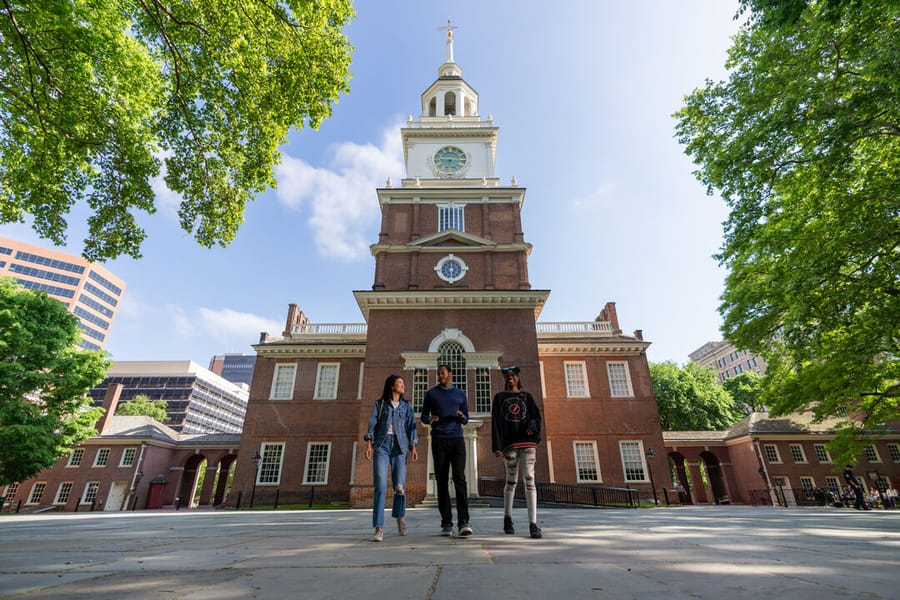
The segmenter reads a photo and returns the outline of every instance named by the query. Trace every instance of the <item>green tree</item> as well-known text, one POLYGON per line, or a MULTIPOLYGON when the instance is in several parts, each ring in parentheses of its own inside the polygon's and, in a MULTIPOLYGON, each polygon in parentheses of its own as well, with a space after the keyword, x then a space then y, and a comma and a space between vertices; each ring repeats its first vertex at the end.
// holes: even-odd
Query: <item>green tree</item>
POLYGON ((285 0, 278 2, 235 0, 43 0, 0 4, 0 222, 21 222, 30 214, 35 232, 59 245, 66 239, 68 213, 75 203, 85 203, 90 211, 83 255, 90 260, 104 260, 125 254, 138 258, 145 233, 136 220, 136 212, 156 212, 151 182, 165 162, 165 184, 181 197, 180 224, 204 246, 228 245, 242 222, 246 202, 275 183, 273 168, 280 160, 279 148, 291 128, 316 127, 328 116, 340 93, 349 91, 350 44, 341 29, 353 16, 351 0, 285 0))
POLYGON ((676 117, 678 137, 699 167, 697 175, 712 194, 717 189, 731 210, 719 259, 728 270, 721 308, 726 338, 738 347, 746 348, 768 360, 765 386, 771 412, 779 415, 810 407, 818 417, 847 417, 839 438, 847 452, 840 460, 854 461, 853 441, 869 437, 900 417, 900 334, 900 67, 900 3, 893 0, 756 0, 743 2, 751 17, 736 35, 728 56, 729 79, 693 91, 676 117))
POLYGON ((167 404, 164 400, 152 401, 147 395, 139 394, 134 397, 131 401, 121 402, 118 405, 115 414, 120 415, 147 416, 153 418, 163 424, 167 419, 167 404))
POLYGON ((0 278, 0 485, 21 481, 32 477, 64 455, 74 446, 95 433, 95 423, 103 414, 104 408, 90 406, 89 390, 102 381, 109 365, 102 351, 85 351, 76 347, 81 338, 77 320, 61 302, 42 293, 25 290, 8 278, 0 278))
POLYGON ((743 414, 749 414, 753 412, 765 411, 766 407, 763 396, 763 391, 762 378, 758 373, 751 371, 747 371, 730 378, 725 381, 722 386, 731 396, 736 409, 743 414))
POLYGON ((699 366, 695 363, 688 363, 683 369, 671 361, 661 363, 650 363, 650 373, 661 424, 663 430, 699 431, 724 429, 738 421, 741 417, 740 413, 735 407, 731 396, 716 381, 716 374, 711 368, 699 366))

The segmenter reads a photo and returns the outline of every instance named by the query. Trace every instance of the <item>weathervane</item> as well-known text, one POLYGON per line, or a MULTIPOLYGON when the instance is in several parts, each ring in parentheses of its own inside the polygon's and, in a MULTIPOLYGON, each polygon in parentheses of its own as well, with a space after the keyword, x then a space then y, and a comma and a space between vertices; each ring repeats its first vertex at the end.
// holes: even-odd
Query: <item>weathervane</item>
POLYGON ((444 62, 450 63, 454 63, 453 54, 453 48, 452 31, 459 28, 457 26, 453 26, 450 18, 448 18, 446 26, 437 27, 436 30, 447 31, 447 43, 446 41, 447 48, 446 61, 444 62))

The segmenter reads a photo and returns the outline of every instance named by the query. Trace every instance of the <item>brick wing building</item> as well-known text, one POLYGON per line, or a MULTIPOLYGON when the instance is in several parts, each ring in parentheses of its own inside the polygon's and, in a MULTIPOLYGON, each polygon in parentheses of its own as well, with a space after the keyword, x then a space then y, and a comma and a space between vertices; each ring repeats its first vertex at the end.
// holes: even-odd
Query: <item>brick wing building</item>
MULTIPOLYGON (((315 324, 296 305, 290 304, 284 330, 279 338, 263 334, 255 348, 257 356, 234 487, 262 502, 272 502, 277 493, 283 503, 311 498, 365 505, 371 502, 371 464, 365 460, 362 440, 369 414, 388 374, 401 374, 407 382, 407 394, 418 411, 426 389, 436 383, 436 365, 447 362, 455 367, 454 383, 468 394, 471 422, 466 426, 469 495, 477 496, 479 477, 503 477, 502 464, 490 451, 490 405, 493 394, 502 389, 499 366, 518 364, 522 381, 545 412, 545 438, 538 451, 537 480, 635 487, 646 497, 651 496, 647 451, 655 446, 660 452, 657 473, 661 478, 663 441, 642 336, 622 334, 613 302, 605 305, 593 322, 537 323, 550 291, 533 287, 527 270, 531 245, 525 241, 521 216, 526 191, 515 180, 504 186, 494 172, 499 129, 479 116, 479 97, 453 59, 453 35, 448 30, 446 60, 438 69, 438 77, 421 95, 421 114, 401 129, 406 175, 396 188, 391 181, 375 191, 383 214, 378 240, 370 247, 376 264, 371 289, 353 292, 366 323, 315 324)), ((420 461, 410 467, 407 487, 410 501, 417 502, 435 494, 427 429, 420 425, 420 461)))

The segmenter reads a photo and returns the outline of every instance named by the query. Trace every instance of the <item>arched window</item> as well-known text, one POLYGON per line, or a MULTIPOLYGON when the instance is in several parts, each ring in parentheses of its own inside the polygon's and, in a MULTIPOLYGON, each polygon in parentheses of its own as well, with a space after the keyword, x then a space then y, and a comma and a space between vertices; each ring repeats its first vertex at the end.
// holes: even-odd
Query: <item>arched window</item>
POLYGON ((463 345, 455 341, 444 341, 439 348, 439 355, 438 364, 446 364, 450 366, 453 371, 453 382, 461 391, 466 392, 466 364, 463 345))
POLYGON ((470 98, 466 97, 464 100, 464 116, 474 116, 474 107, 473 103, 470 98))
POLYGON ((432 117, 436 116, 436 98, 432 97, 429 102, 428 116, 432 117))
POLYGON ((444 98, 444 115, 456 115, 456 95, 452 92, 446 92, 444 98))

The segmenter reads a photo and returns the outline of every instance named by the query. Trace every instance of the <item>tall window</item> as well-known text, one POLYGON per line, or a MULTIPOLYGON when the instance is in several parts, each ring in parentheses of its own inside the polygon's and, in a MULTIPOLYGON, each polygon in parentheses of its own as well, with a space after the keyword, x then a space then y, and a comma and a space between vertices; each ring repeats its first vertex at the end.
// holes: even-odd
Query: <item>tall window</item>
POLYGON ((900 463, 900 444, 892 443, 888 443, 888 448, 891 459, 894 463, 900 463))
POLYGON ((96 500, 100 486, 100 482, 88 482, 85 487, 85 489, 81 500, 81 504, 91 504, 96 500))
POLYGON ((337 386, 339 370, 339 363, 318 363, 317 379, 314 397, 316 399, 335 399, 337 396, 337 386))
POLYGON ((567 393, 567 397, 589 397, 586 373, 586 364, 583 361, 579 362, 565 362, 564 365, 567 393))
POLYGON ((258 466, 257 483, 262 484, 279 484, 281 474, 284 450, 285 443, 262 443, 260 453, 262 458, 258 466))
POLYGON ((310 442, 308 445, 303 485, 320 484, 327 484, 328 480, 328 469, 330 448, 331 444, 327 442, 310 442))
POLYGON ((873 445, 869 445, 864 448, 864 453, 869 463, 880 463, 882 462, 878 453, 876 449, 873 445))
POLYGON ((477 368, 475 371, 475 412, 488 413, 491 411, 491 391, 490 370, 486 368, 477 368))
POLYGON ((832 459, 829 452, 827 450, 825 444, 814 444, 814 449, 817 459, 819 463, 831 463, 832 459))
POLYGON ((446 364, 450 366, 453 371, 453 381, 454 385, 465 393, 467 393, 466 376, 466 364, 463 347, 459 342, 451 341, 445 341, 440 345, 439 350, 440 356, 437 364, 446 364))
POLYGON ((632 397, 633 394, 627 362, 622 361, 607 362, 607 368, 610 388, 612 397, 632 397))
POLYGON ((60 505, 65 505, 68 501, 70 497, 73 486, 73 482, 62 482, 59 486, 54 503, 60 505))
POLYGON ((771 444, 765 444, 764 447, 764 451, 766 458, 769 463, 773 463, 777 464, 782 462, 776 446, 771 444))
POLYGON ((825 478, 826 486, 828 490, 834 493, 840 493, 841 490, 839 480, 836 476, 826 476, 825 478))
POLYGON ((39 504, 41 500, 46 487, 46 483, 42 482, 38 482, 33 485, 26 504, 39 504))
POLYGON ((795 463, 806 463, 807 461, 801 444, 790 444, 790 451, 792 458, 795 463))
POLYGON ((451 203, 438 206, 438 231, 452 230, 465 231, 464 222, 464 210, 462 204, 451 203))
POLYGON ((72 450, 68 460, 67 467, 75 467, 80 466, 84 455, 85 450, 82 448, 77 448, 72 450))
POLYGON ((292 398, 297 365, 295 364, 276 364, 275 369, 270 396, 270 399, 277 400, 288 400, 292 398))
POLYGON ((136 448, 125 448, 122 455, 119 467, 128 467, 133 465, 135 460, 136 452, 136 448))
POLYGON ((815 487, 814 478, 806 476, 800 476, 800 482, 801 488, 810 496, 812 491, 815 487))
POLYGON ((639 482, 647 480, 644 468, 644 459, 642 443, 639 441, 619 441, 621 458, 625 475, 625 480, 631 482, 639 482))
POLYGON ((600 472, 597 460, 597 449, 595 441, 575 441, 574 446, 576 473, 578 482, 600 482, 599 472, 600 472))
POLYGON ((419 413, 422 408, 425 393, 428 388, 428 373, 427 369, 415 369, 413 375, 412 398, 412 405, 415 412, 419 413))
POLYGON ((4 498, 7 503, 11 503, 15 497, 18 491, 19 483, 12 483, 7 486, 4 493, 4 498))
POLYGON ((110 452, 110 448, 99 448, 96 455, 93 467, 105 467, 108 463, 110 452))

